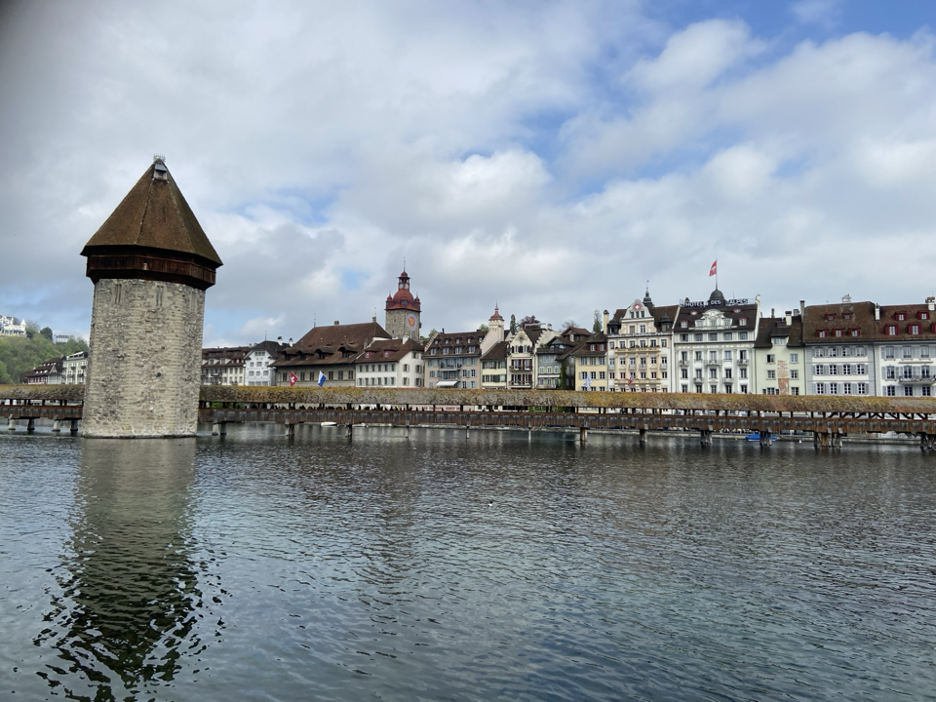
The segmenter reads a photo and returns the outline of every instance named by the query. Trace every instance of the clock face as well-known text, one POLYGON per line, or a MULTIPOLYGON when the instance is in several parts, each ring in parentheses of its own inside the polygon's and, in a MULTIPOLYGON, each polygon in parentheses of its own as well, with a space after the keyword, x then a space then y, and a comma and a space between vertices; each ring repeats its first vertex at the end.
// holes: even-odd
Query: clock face
POLYGON ((413 328, 416 324, 416 320, 415 315, 411 314, 407 316, 407 323, 408 327, 413 328))

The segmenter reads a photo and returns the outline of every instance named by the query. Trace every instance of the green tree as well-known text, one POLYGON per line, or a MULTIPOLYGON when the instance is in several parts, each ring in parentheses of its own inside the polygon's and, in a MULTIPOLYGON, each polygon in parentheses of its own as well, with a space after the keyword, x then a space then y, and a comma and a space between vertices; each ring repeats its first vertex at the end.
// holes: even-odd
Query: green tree
POLYGON ((40 330, 40 334, 48 340, 53 342, 53 330, 49 327, 45 327, 40 330))
POLYGON ((595 308, 594 313, 593 332, 598 333, 602 332, 603 328, 601 314, 599 310, 595 308))
POLYGON ((489 331, 489 327, 487 324, 484 324, 480 325, 477 331, 480 332, 485 332, 489 331))
POLYGON ((515 315, 511 313, 509 329, 511 335, 516 334, 518 330, 518 326, 515 315))

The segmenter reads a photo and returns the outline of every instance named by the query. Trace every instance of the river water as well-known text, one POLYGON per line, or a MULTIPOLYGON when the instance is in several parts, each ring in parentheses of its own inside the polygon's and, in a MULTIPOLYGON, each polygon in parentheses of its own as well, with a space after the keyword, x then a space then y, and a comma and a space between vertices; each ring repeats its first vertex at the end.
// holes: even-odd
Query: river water
POLYGON ((273 425, 245 425, 218 439, 116 441, 20 431, 0 438, 0 698, 102 700, 934 700, 936 691, 936 458, 909 447, 849 447, 837 452, 816 452, 810 444, 779 443, 769 449, 729 440, 704 450, 691 440, 653 437, 645 448, 632 436, 591 434, 585 447, 573 436, 480 431, 364 429, 349 443, 341 431, 308 425, 290 441, 273 425))

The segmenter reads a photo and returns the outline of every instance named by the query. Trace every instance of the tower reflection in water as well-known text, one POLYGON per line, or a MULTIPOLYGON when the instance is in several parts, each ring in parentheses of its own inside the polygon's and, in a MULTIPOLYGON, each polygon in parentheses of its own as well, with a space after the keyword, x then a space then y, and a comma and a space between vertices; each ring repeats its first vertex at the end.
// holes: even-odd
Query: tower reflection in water
POLYGON ((73 699, 103 700, 132 698, 155 687, 171 685, 184 666, 205 648, 200 639, 206 627, 219 620, 210 614, 204 591, 212 586, 210 573, 194 559, 195 544, 191 532, 191 493, 196 445, 194 439, 116 440, 84 440, 71 539, 67 542, 58 580, 61 589, 53 598, 45 629, 36 637, 35 645, 53 649, 58 657, 41 674, 53 689, 73 699))

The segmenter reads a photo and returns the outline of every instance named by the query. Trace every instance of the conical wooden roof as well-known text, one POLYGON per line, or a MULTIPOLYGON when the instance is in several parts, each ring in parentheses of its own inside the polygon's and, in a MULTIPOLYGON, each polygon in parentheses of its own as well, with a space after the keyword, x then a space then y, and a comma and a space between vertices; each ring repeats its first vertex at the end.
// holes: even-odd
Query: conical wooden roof
POLYGON ((81 253, 86 256, 93 254, 98 247, 142 247, 192 255, 205 259, 213 268, 222 265, 221 260, 162 160, 157 158, 128 193, 114 211, 86 244, 81 253))

